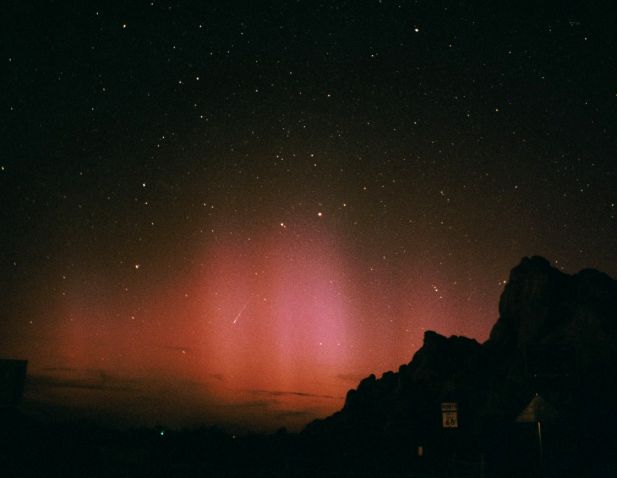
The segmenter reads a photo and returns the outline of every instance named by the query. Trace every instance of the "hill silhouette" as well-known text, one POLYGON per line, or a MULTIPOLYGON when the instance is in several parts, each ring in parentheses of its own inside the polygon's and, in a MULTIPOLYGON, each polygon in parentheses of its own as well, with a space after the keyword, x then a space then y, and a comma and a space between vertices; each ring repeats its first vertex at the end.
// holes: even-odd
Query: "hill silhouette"
POLYGON ((524 258, 511 272, 499 302, 499 317, 485 343, 459 336, 445 337, 431 330, 425 333, 423 345, 408 364, 402 365, 397 372, 387 372, 379 379, 373 374, 361 381, 357 388, 348 392, 343 409, 330 417, 310 423, 302 434, 313 443, 322 443, 326 454, 354 457, 365 462, 375 455, 386 456, 393 467, 414 459, 418 466, 429 463, 434 467, 456 461, 488 469, 496 474, 518 476, 545 468, 546 473, 575 474, 592 466, 610 468, 617 442, 613 428, 617 420, 617 283, 604 273, 589 269, 570 276, 556 269, 543 257, 524 258), (441 403, 457 403, 458 428, 442 427, 441 403), (422 447, 422 457, 418 457, 418 447, 422 447))

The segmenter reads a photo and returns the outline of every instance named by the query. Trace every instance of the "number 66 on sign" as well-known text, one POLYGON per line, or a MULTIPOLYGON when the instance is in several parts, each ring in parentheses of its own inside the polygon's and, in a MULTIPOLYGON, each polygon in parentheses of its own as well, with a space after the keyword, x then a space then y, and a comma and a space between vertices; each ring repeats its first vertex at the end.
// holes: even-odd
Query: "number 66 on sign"
POLYGON ((458 408, 456 402, 441 402, 442 420, 442 428, 458 428, 458 408))

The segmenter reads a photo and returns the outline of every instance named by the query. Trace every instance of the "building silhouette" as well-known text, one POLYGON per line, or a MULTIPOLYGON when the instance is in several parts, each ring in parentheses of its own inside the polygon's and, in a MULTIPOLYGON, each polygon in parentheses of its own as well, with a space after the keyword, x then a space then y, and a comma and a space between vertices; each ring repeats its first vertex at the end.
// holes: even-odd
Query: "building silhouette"
POLYGON ((0 359, 0 409, 11 408, 17 407, 20 403, 24 388, 27 366, 27 361, 23 360, 0 359))

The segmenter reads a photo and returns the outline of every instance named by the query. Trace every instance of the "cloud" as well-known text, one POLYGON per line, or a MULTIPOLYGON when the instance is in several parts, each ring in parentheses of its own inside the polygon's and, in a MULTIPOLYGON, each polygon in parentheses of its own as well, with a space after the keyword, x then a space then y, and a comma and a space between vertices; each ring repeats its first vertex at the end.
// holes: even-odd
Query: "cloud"
POLYGON ((227 408, 248 409, 260 408, 267 409, 278 403, 276 400, 255 400, 251 401, 236 403, 231 403, 222 405, 227 408))
POLYGON ((250 390, 249 393, 259 394, 263 394, 272 396, 276 397, 283 396, 293 396, 313 398, 321 398, 337 400, 343 398, 330 395, 313 394, 311 393, 295 391, 278 391, 262 390, 256 389, 258 390, 250 390))
POLYGON ((77 372, 78 370, 79 369, 68 367, 49 367, 45 368, 40 369, 45 372, 77 372))
POLYGON ((31 390, 54 389, 61 388, 102 391, 125 392, 138 390, 135 386, 135 380, 126 379, 113 376, 104 371, 90 369, 80 370, 68 368, 51 368, 42 370, 52 373, 36 374, 27 375, 27 387, 31 390))
POLYGON ((210 374, 209 376, 220 382, 225 382, 226 380, 224 375, 219 373, 213 373, 215 374, 210 374))
POLYGON ((275 417, 280 419, 289 418, 293 418, 314 417, 314 411, 309 409, 304 410, 288 410, 279 412, 275 414, 275 417))

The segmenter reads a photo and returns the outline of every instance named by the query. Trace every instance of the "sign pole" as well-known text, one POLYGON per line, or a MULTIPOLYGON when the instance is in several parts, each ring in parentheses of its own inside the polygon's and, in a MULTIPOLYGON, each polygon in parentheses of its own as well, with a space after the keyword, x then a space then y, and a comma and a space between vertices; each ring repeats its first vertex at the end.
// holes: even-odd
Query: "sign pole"
POLYGON ((540 458, 542 461, 543 457, 543 450, 542 435, 542 431, 541 422, 539 419, 537 422, 538 439, 539 443, 540 458))
POLYGON ((538 439, 539 447, 540 470, 540 476, 543 477, 545 476, 544 464, 543 455, 543 451, 542 428, 541 421, 538 417, 537 424, 538 439))

